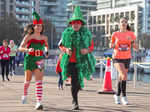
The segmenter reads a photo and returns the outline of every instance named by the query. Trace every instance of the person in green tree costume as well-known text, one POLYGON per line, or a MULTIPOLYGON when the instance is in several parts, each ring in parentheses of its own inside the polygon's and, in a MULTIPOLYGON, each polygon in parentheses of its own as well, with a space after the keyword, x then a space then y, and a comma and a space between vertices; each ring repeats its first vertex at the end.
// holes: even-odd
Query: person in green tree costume
POLYGON ((48 43, 48 39, 47 37, 43 35, 43 22, 39 15, 35 12, 34 11, 33 15, 35 19, 33 20, 33 24, 30 24, 26 27, 25 28, 27 33, 24 37, 23 42, 22 40, 21 44, 19 48, 19 51, 26 52, 26 55, 24 59, 24 66, 25 74, 24 91, 24 95, 22 97, 22 102, 23 104, 26 103, 27 95, 27 91, 29 87, 31 79, 32 79, 32 75, 34 72, 36 83, 36 92, 37 102, 35 108, 35 109, 39 110, 43 109, 43 105, 41 104, 42 98, 42 92, 43 94, 42 88, 43 72, 44 63, 43 58, 44 51, 46 48, 46 57, 48 57, 48 48, 49 50, 48 43))
POLYGON ((71 109, 75 110, 79 110, 78 97, 78 93, 80 89, 84 87, 84 83, 83 81, 85 77, 88 80, 90 80, 90 75, 95 71, 95 67, 96 61, 94 57, 91 52, 92 52, 94 48, 94 44, 92 39, 92 35, 90 31, 84 26, 86 23, 86 22, 83 18, 82 14, 80 11, 80 7, 78 6, 76 6, 74 10, 73 17, 69 19, 68 23, 70 24, 70 27, 68 27, 63 31, 61 42, 59 43, 59 47, 64 53, 63 57, 62 55, 61 64, 62 74, 63 80, 66 80, 69 74, 70 77, 71 75, 71 89, 73 101, 72 100, 73 108, 71 109))

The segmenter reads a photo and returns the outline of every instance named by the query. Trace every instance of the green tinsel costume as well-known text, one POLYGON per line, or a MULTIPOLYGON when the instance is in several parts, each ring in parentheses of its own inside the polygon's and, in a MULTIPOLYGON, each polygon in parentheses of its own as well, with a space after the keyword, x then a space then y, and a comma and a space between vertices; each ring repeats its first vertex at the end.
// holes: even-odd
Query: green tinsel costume
MULTIPOLYGON (((38 68, 37 64, 35 63, 38 61, 44 58, 42 54, 42 56, 35 56, 29 55, 27 52, 26 55, 24 59, 24 70, 31 70, 31 71, 38 68)), ((45 45, 45 41, 44 40, 40 40, 33 39, 29 40, 27 47, 30 48, 34 48, 34 50, 40 50, 44 51, 45 45)))
MULTIPOLYGON (((88 48, 91 44, 92 39, 91 38, 92 36, 90 32, 87 28, 83 27, 82 26, 78 32, 77 30, 77 32, 72 29, 72 27, 69 27, 68 29, 67 27, 63 33, 62 38, 62 45, 67 48, 71 48, 71 50, 73 46, 76 50, 76 57, 77 63, 76 61, 76 66, 78 70, 78 77, 80 85, 83 89, 84 85, 84 81, 83 83, 84 76, 88 81, 90 79, 90 75, 95 71, 95 67, 96 61, 93 55, 91 54, 93 53, 89 53, 85 55, 82 55, 80 52, 81 49, 85 48, 89 49, 88 48)), ((69 55, 65 53, 64 54, 61 60, 61 64, 63 80, 66 80, 68 75, 68 71, 69 55)))

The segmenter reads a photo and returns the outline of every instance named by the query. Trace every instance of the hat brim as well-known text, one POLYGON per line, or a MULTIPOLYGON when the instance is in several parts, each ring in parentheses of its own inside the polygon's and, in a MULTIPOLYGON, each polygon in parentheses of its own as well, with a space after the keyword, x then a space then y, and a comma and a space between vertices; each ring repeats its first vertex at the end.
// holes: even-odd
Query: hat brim
POLYGON ((72 18, 68 20, 69 25, 72 21, 77 21, 78 20, 82 21, 83 25, 87 24, 86 23, 86 21, 84 19, 80 18, 72 18))

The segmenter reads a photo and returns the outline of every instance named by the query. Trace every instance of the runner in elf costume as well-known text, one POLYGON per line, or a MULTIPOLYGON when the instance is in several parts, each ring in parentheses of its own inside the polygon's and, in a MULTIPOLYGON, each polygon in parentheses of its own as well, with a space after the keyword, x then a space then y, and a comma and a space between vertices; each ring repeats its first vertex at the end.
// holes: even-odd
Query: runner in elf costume
POLYGON ((64 56, 63 54, 61 62, 62 74, 63 80, 66 80, 69 74, 71 77, 71 89, 73 101, 72 99, 73 108, 71 109, 75 110, 79 110, 78 99, 78 93, 80 89, 84 87, 84 83, 83 81, 85 77, 88 80, 90 80, 90 75, 95 71, 95 67, 96 61, 94 57, 91 52, 92 52, 94 48, 94 44, 92 38, 91 32, 84 26, 86 24, 85 20, 84 20, 81 12, 80 11, 80 7, 78 6, 76 6, 74 10, 73 17, 67 22, 69 23, 71 27, 66 28, 63 33, 61 41, 59 45, 60 49, 64 52, 64 56))
MULTIPOLYGON (((47 37, 42 34, 43 32, 43 22, 39 15, 35 12, 34 11, 33 15, 35 19, 33 21, 33 32, 29 27, 30 33, 26 34, 19 48, 20 51, 25 52, 26 52, 26 55, 24 59, 24 66, 25 74, 24 91, 24 95, 22 97, 22 103, 26 103, 28 90, 30 83, 30 82, 32 78, 32 74, 34 73, 36 82, 36 92, 37 102, 35 108, 35 109, 39 110, 44 108, 43 107, 41 103, 42 99, 42 93, 43 93, 42 89, 43 71, 44 64, 43 57, 44 51, 46 47, 46 55, 48 58, 48 48, 49 50, 48 44, 47 37)), ((31 28, 31 23, 30 26, 31 28)))

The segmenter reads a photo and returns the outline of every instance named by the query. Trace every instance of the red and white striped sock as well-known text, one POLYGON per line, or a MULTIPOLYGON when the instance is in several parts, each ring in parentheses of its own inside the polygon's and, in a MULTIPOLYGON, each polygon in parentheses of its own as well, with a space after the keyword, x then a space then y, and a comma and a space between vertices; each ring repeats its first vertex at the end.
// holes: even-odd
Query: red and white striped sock
POLYGON ((24 96, 27 96, 28 92, 29 84, 30 86, 30 81, 26 81, 25 83, 24 81, 24 96))
POLYGON ((42 86, 42 80, 37 80, 36 83, 36 92, 37 102, 41 102, 42 98, 43 89, 42 86))

